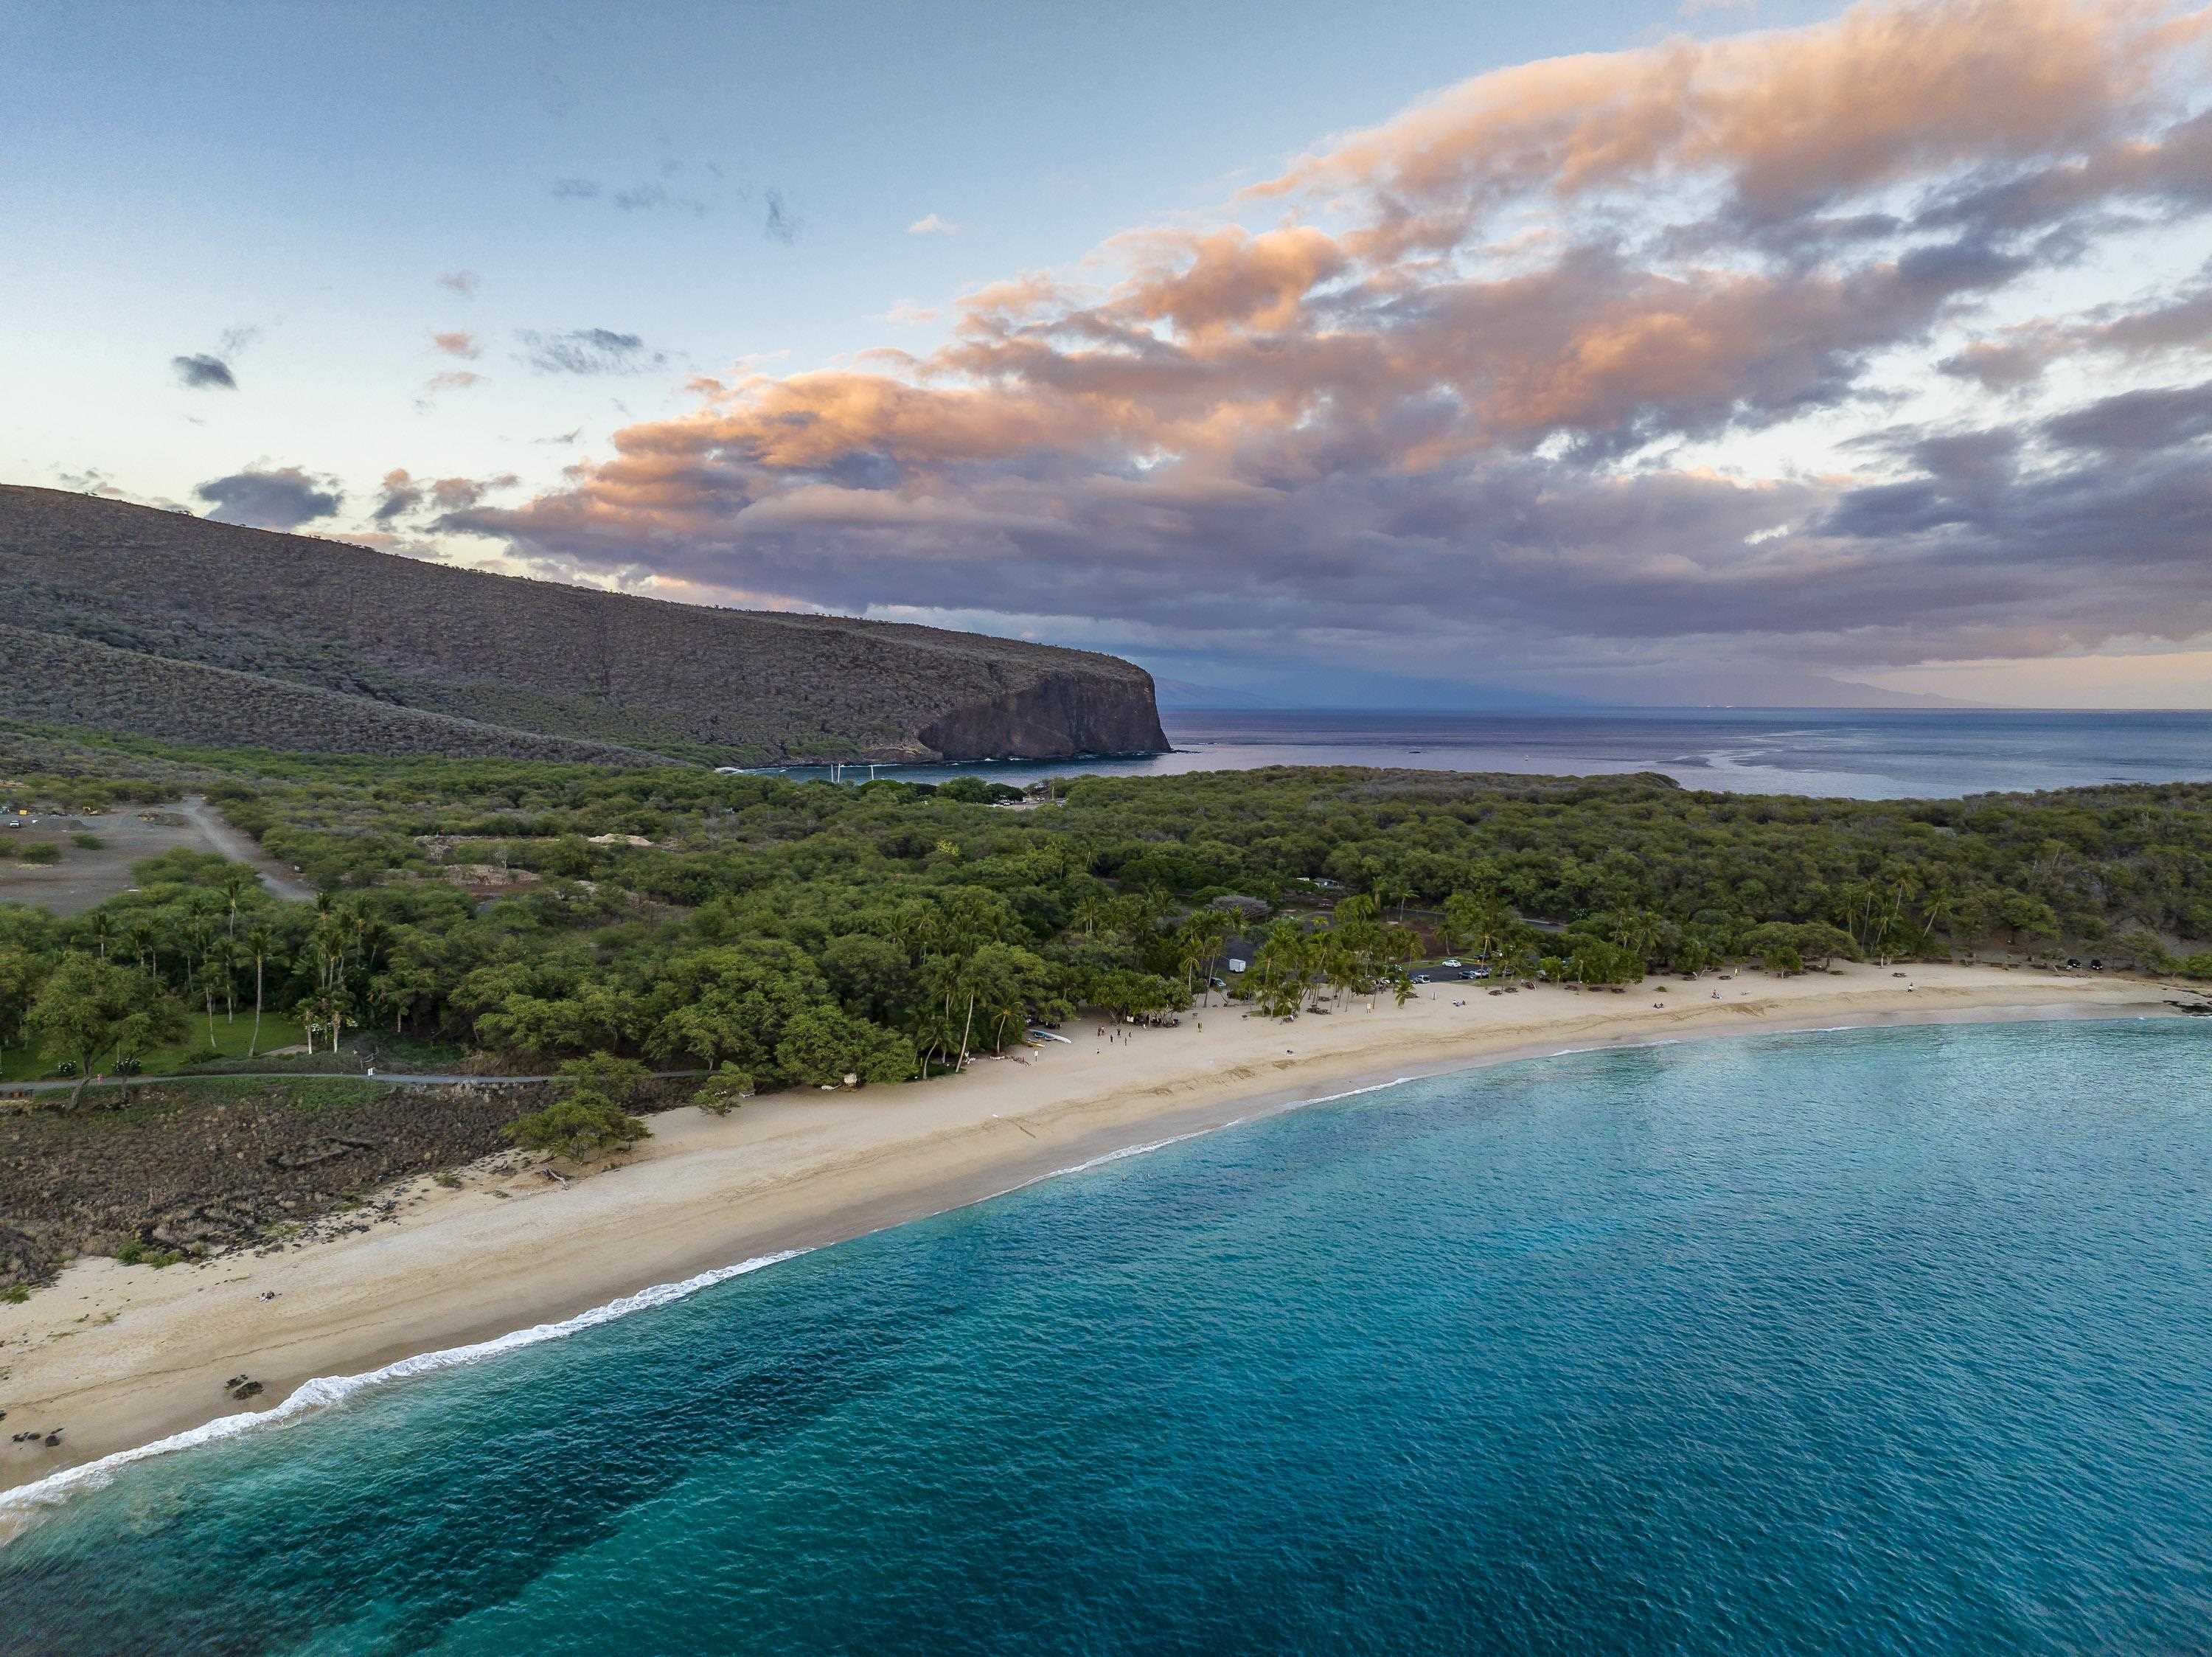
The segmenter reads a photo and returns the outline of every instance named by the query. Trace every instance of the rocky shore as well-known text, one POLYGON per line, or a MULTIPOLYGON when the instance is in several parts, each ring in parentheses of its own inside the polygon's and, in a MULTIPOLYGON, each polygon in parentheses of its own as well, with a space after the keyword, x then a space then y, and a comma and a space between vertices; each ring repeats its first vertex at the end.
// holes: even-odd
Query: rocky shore
POLYGON ((155 1260, 201 1256, 298 1238, 332 1236, 374 1217, 369 1195, 397 1180, 465 1165, 506 1148, 505 1125, 547 1103, 545 1085, 487 1082, 408 1087, 338 1076, 204 1081, 90 1092, 73 1108, 53 1098, 0 1108, 0 1288, 44 1282, 79 1253, 155 1260))

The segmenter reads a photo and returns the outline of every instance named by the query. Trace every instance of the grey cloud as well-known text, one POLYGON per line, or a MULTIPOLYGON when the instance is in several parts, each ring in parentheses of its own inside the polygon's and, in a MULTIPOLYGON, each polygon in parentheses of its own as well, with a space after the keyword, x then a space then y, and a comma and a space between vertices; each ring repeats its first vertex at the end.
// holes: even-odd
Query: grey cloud
POLYGON ((370 515, 373 522, 384 526, 430 509, 442 513, 459 513, 478 506, 490 492, 514 486, 520 480, 514 473, 504 473, 482 479, 458 476, 422 480, 404 469, 394 469, 386 474, 380 484, 379 503, 370 515))
MULTIPOLYGON (((610 186, 592 179, 573 177, 556 180, 550 190, 555 199, 585 202, 605 201, 621 213, 631 214, 667 211, 703 217, 715 204, 701 195, 672 188, 660 181, 648 181, 626 186, 610 186)), ((664 163, 663 176, 672 176, 681 169, 678 163, 664 163)))
POLYGON ((772 187, 765 192, 766 211, 763 229, 764 235, 788 245, 793 243, 803 224, 780 190, 772 187))
POLYGON ((2079 352, 2106 352, 2137 361, 2171 352, 2212 351, 2212 264, 2176 290, 2134 302, 2104 303, 2069 319, 2044 319, 2013 326, 1991 338, 1976 341, 1937 365, 1943 373, 1978 381, 1990 390, 2007 391, 2037 381, 2053 362, 2079 352))
POLYGON ((709 210, 708 202, 696 197, 673 192, 656 182, 614 192, 611 198, 616 207, 625 213, 664 210, 687 213, 694 216, 703 216, 709 210))
POLYGON ((451 512, 468 509, 477 506, 489 492, 514 487, 520 480, 514 473, 503 473, 489 478, 479 479, 459 477, 450 477, 436 480, 430 488, 432 503, 441 511, 451 512))
POLYGON ((440 275, 436 279, 438 284, 465 297, 473 297, 480 284, 480 277, 473 271, 461 270, 440 275))
POLYGON ((1976 341, 1936 364, 1940 372, 1956 378, 1973 380, 1990 391, 2008 391, 2037 381, 2049 365, 2053 354, 2051 346, 2037 339, 1976 341))
POLYGON ((629 375, 665 364, 665 354, 648 350, 641 336, 597 327, 554 333, 520 330, 516 336, 526 347, 526 361, 537 373, 585 375, 629 375))
POLYGON ((1831 533, 1865 539, 1920 533, 1942 526, 1960 521, 1964 515, 1938 483, 1924 479, 1870 486, 1848 491, 1838 503, 1826 525, 1831 533))
POLYGON ((2212 204, 2212 109, 2165 127, 2147 139, 2130 132, 2078 155, 2033 168, 1971 174, 1937 199, 1922 218, 1927 226, 1972 225, 1985 233, 2036 233, 2086 210, 2110 219, 2130 209, 2164 216, 2201 210, 2212 204))
POLYGON ((404 469, 395 469, 386 475, 380 484, 379 503, 371 514, 372 521, 380 525, 388 524, 416 510, 422 502, 422 489, 404 469))
POLYGON ((2106 452, 2141 453, 2171 448, 2212 435, 2212 382, 2189 387, 2137 390, 2110 397, 2044 422, 2043 431, 2054 441, 2067 447, 2106 452))
POLYGON ((140 496, 119 487, 111 477, 99 468, 88 466, 79 472, 56 467, 54 475, 61 486, 72 491, 105 498, 119 500, 186 515, 197 515, 193 508, 165 497, 140 496))
POLYGON ((2193 283, 2175 295, 2137 308, 2103 307, 2093 314, 2083 343, 2139 356, 2175 350, 2212 350, 2212 265, 2208 265, 2193 283))
POLYGON ((236 389, 237 383, 230 365, 222 358, 209 353, 175 356, 171 361, 181 383, 188 388, 199 389, 222 388, 236 389))
POLYGON ((251 468, 197 484, 193 494, 212 508, 204 515, 216 521, 262 528, 287 530, 337 513, 343 503, 343 493, 333 480, 313 477, 295 466, 279 468, 251 468))

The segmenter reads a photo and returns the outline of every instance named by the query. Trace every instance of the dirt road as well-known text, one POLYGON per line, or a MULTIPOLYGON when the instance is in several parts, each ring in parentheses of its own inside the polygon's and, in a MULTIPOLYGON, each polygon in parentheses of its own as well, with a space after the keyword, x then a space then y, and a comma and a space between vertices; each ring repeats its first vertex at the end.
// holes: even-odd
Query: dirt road
POLYGON ((179 809, 200 832, 209 847, 225 857, 254 865, 265 887, 276 897, 292 901, 313 901, 318 895, 314 888, 292 875, 245 836, 231 827, 201 796, 188 796, 179 809))

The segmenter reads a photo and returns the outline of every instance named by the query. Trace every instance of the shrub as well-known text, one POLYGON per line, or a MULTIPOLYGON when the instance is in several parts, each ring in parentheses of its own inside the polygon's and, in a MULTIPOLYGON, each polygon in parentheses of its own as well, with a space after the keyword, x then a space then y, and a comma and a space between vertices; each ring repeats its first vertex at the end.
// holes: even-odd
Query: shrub
POLYGON ((833 1085, 849 1074, 866 1082, 896 1082, 913 1078, 920 1063, 910 1039, 830 1008, 815 1008, 791 1017, 775 1053, 779 1068, 798 1081, 811 1085, 833 1085))
POLYGON ((648 1136, 647 1125, 605 1094, 577 1087, 550 1106, 517 1119, 506 1128, 507 1136, 524 1148, 582 1161, 596 1154, 616 1150, 648 1136))
POLYGON ((755 1081, 750 1074, 727 1062, 701 1083, 690 1100, 702 1112, 722 1118, 755 1093, 755 1081))
POLYGON ((25 864, 41 866, 51 866, 59 862, 62 855, 59 846, 56 843, 41 841, 30 844, 21 848, 16 854, 17 861, 25 864))
POLYGON ((559 1065, 559 1074, 574 1092, 600 1095, 622 1106, 632 1104, 650 1078, 650 1072, 638 1062, 600 1051, 586 1057, 567 1061, 559 1065))

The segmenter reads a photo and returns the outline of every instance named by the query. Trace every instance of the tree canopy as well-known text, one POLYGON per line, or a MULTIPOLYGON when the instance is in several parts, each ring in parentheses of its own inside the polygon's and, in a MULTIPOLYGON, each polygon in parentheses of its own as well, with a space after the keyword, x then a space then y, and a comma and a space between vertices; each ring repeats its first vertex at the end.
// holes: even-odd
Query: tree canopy
POLYGON ((1912 802, 1697 794, 1657 778, 1550 779, 1317 768, 1063 781, 1011 812, 994 806, 1010 790, 879 782, 857 788, 684 769, 149 753, 145 744, 107 752, 100 779, 17 777, 16 797, 191 780, 239 825, 322 889, 317 905, 278 903, 238 863, 177 851, 137 866, 135 889, 72 918, 0 904, 0 1051, 29 1043, 76 1064, 111 1062, 170 1028, 185 1004, 210 1022, 265 1004, 301 1017, 317 1045, 384 1030, 547 1067, 592 1055, 741 1075, 748 1087, 895 1081, 954 1067, 1084 1007, 1140 1019, 1209 999, 1231 950, 1254 957, 1231 992, 1279 1014, 1407 992, 1411 965, 1442 953, 1479 955, 1501 974, 1547 971, 1602 984, 1745 959, 1773 966, 2065 947, 2122 963, 2212 973, 2212 787, 2174 784, 1912 802))

